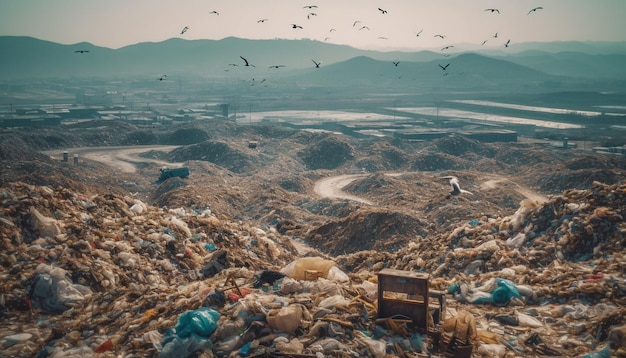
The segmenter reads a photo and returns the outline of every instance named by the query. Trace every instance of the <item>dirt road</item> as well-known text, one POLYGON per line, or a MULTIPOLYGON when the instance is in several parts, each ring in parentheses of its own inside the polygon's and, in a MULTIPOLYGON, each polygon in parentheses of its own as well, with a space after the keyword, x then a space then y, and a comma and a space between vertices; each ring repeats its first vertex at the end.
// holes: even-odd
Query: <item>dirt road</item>
MULTIPOLYGON (((342 175, 330 177, 319 180, 315 183, 314 190, 316 194, 322 197, 351 200, 370 205, 375 205, 370 201, 347 193, 341 190, 355 180, 367 176, 367 174, 353 174, 351 175, 342 175)), ((544 202, 549 199, 541 194, 533 191, 514 182, 507 178, 500 176, 489 176, 480 186, 482 190, 494 189, 497 185, 506 185, 513 186, 513 189, 527 198, 540 202, 544 202)), ((401 173, 389 173, 388 176, 397 176, 401 173)))
POLYGON ((337 199, 343 199, 355 201, 368 205, 374 205, 371 201, 355 196, 349 194, 341 190, 355 180, 367 176, 367 174, 353 174, 351 175, 342 175, 325 178, 317 181, 314 187, 314 191, 318 196, 337 199))
POLYGON ((101 147, 82 147, 48 151, 42 152, 45 154, 57 159, 62 158, 63 152, 67 151, 70 158, 69 160, 73 160, 73 155, 78 154, 80 160, 81 157, 96 161, 101 162, 121 171, 121 172, 132 173, 136 171, 136 164, 149 162, 158 164, 162 166, 179 166, 183 163, 173 163, 151 158, 140 157, 139 154, 154 150, 157 151, 169 152, 179 146, 152 146, 123 146, 101 147))
POLYGON ((493 189, 498 185, 502 185, 513 186, 513 190, 517 191, 520 194, 532 200, 539 202, 544 202, 549 201, 547 197, 539 193, 535 192, 528 188, 520 185, 514 182, 507 178, 499 176, 490 176, 480 185, 481 189, 486 190, 493 189))

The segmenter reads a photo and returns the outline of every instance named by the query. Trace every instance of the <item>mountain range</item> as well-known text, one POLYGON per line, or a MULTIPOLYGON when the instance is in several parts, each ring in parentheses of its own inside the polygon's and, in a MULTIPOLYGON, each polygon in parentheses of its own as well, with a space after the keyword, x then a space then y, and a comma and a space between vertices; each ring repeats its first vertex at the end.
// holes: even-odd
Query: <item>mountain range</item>
POLYGON ((447 75, 465 75, 464 81, 487 81, 491 79, 534 79, 546 81, 565 78, 610 81, 626 81, 626 43, 591 43, 585 42, 517 44, 518 51, 514 52, 473 49, 453 52, 428 50, 412 52, 363 50, 344 45, 337 45, 311 40, 253 40, 230 37, 219 40, 189 40, 174 38, 159 42, 144 42, 116 49, 96 46, 87 42, 65 45, 29 37, 0 36, 0 81, 55 78, 119 78, 149 76, 157 77, 166 74, 191 75, 210 78, 251 75, 256 76, 272 75, 279 71, 285 76, 293 76, 314 81, 314 71, 324 73, 316 81, 345 83, 346 79, 365 85, 371 82, 380 82, 380 78, 407 78, 432 79, 447 75), (322 62, 319 69, 315 68, 314 62, 322 62), (246 67, 242 56, 251 66, 246 67))

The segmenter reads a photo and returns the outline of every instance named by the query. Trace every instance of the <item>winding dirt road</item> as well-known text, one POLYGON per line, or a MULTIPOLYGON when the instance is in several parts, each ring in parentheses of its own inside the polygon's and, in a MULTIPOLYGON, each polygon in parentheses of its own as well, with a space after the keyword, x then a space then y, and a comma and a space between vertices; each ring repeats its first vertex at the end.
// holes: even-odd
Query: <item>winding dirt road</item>
MULTIPOLYGON (((63 152, 67 151, 71 161, 74 154, 106 164, 122 172, 131 173, 136 172, 137 164, 149 162, 164 166, 179 166, 184 163, 174 163, 152 158, 141 157, 139 154, 152 151, 170 152, 179 146, 124 146, 102 147, 82 147, 48 151, 42 152, 54 158, 62 158, 63 152)), ((346 174, 319 179, 314 186, 314 191, 318 196, 326 198, 352 200, 367 205, 375 205, 375 203, 363 198, 349 194, 343 191, 346 186, 356 180, 367 176, 369 174, 346 174)), ((514 182, 507 178, 496 175, 490 175, 480 186, 482 190, 494 189, 498 184, 512 185, 514 190, 527 198, 540 202, 548 201, 546 197, 514 182)), ((401 174, 396 172, 385 174, 391 176, 396 176, 401 174)))
POLYGON ((359 202, 368 205, 375 205, 371 201, 355 196, 349 194, 343 191, 342 189, 354 181, 367 176, 367 174, 354 174, 350 175, 342 175, 325 178, 317 181, 314 187, 314 191, 318 196, 335 199, 344 199, 359 202))
MULTIPOLYGON (((314 187, 314 191, 318 196, 327 198, 351 200, 368 205, 376 205, 368 200, 346 193, 342 189, 354 181, 360 178, 366 177, 368 174, 348 174, 325 178, 317 181, 314 187)), ((525 197, 538 202, 545 202, 549 199, 543 195, 533 191, 514 182, 504 177, 494 175, 489 177, 480 185, 481 189, 486 190, 495 188, 498 184, 505 183, 509 183, 515 187, 513 189, 525 197)), ((385 175, 395 176, 399 175, 399 173, 390 173, 385 175)))
POLYGON ((78 154, 80 160, 81 157, 100 162, 108 165, 123 172, 130 173, 136 172, 136 164, 149 162, 158 164, 162 166, 179 166, 184 163, 173 163, 152 158, 140 157, 139 154, 154 150, 157 151, 169 152, 180 146, 157 146, 151 145, 149 146, 123 146, 101 147, 80 147, 61 150, 44 151, 43 153, 57 159, 62 158, 63 152, 67 151, 71 161, 74 154, 78 154))

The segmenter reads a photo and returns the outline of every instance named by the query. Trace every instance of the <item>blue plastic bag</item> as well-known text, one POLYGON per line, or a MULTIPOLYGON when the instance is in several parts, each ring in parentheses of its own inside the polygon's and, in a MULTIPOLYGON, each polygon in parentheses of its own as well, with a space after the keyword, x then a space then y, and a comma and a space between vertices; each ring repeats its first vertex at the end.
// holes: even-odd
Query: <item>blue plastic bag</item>
POLYGON ((496 278, 496 282, 499 287, 492 291, 492 297, 493 303, 498 304, 507 304, 512 297, 521 298, 521 296, 515 285, 512 281, 505 279, 500 278, 496 278))
POLYGON ((208 338, 214 333, 217 328, 217 321, 221 315, 216 311, 207 307, 202 307, 196 310, 185 312, 179 316, 175 329, 176 329, 176 335, 181 338, 186 338, 193 335, 203 338, 208 338))

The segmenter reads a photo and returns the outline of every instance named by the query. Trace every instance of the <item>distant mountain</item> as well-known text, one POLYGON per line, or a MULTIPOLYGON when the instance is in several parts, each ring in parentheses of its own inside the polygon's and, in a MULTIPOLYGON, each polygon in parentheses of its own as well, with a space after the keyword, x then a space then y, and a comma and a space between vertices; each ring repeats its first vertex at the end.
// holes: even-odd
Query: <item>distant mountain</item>
POLYGON ((454 77, 461 83, 467 80, 491 82, 515 79, 522 82, 536 81, 549 75, 585 78, 626 78, 626 70, 623 65, 626 54, 624 43, 592 43, 554 43, 551 48, 578 49, 582 52, 547 52, 542 50, 551 44, 515 44, 516 48, 526 46, 536 50, 512 53, 493 51, 456 52, 450 55, 431 51, 407 52, 394 51, 388 52, 361 50, 349 46, 332 44, 311 40, 252 40, 231 37, 219 40, 189 40, 174 38, 160 42, 146 42, 115 49, 96 46, 89 43, 65 45, 28 37, 0 36, 0 80, 58 78, 100 78, 157 77, 163 74, 189 75, 199 77, 220 77, 233 74, 245 77, 270 75, 279 71, 286 76, 298 76, 303 80, 318 81, 326 77, 329 82, 347 83, 346 78, 363 85, 374 84, 381 86, 403 80, 422 81, 428 79, 439 81, 443 76, 454 77), (437 65, 451 63, 447 73, 437 65), (241 55, 255 66, 245 67, 241 55), (314 68, 313 60, 323 63, 319 69, 314 68), (270 69, 272 65, 284 65, 284 68, 270 69), (392 61, 400 61, 398 66, 393 66, 392 61), (606 52, 613 47, 616 52, 606 52))
POLYGON ((378 59, 397 60, 428 61, 439 55, 428 51, 411 53, 366 51, 343 45, 328 44, 311 40, 250 40, 231 37, 220 40, 187 40, 176 38, 154 43, 150 42, 136 44, 114 50, 85 43, 66 45, 25 37, 2 36, 0 40, 0 78, 10 78, 75 77, 80 76, 103 77, 122 77, 130 75, 143 76, 147 75, 158 76, 165 73, 192 74, 203 76, 221 76, 226 71, 233 71, 245 65, 240 56, 247 58, 257 72, 263 71, 274 65, 285 65, 287 70, 309 68, 314 66, 311 60, 328 64, 346 60, 364 54, 378 59), (74 51, 86 50, 90 52, 78 53, 74 51))
POLYGON ((300 82, 318 86, 381 89, 392 87, 395 89, 404 88, 408 89, 413 88, 430 89, 441 86, 448 88, 459 88, 468 89, 475 88, 490 89, 503 87, 535 86, 551 82, 560 82, 566 78, 556 76, 505 60, 492 58, 473 53, 467 53, 454 56, 423 62, 399 62, 396 67, 391 61, 382 61, 364 56, 355 57, 349 60, 325 66, 295 76, 300 82))
POLYGON ((501 57, 502 59, 533 68, 539 69, 544 72, 556 75, 586 78, 626 79, 626 54, 614 53, 616 54, 591 54, 579 52, 564 52, 552 53, 534 50, 532 51, 527 51, 512 55, 501 57))

